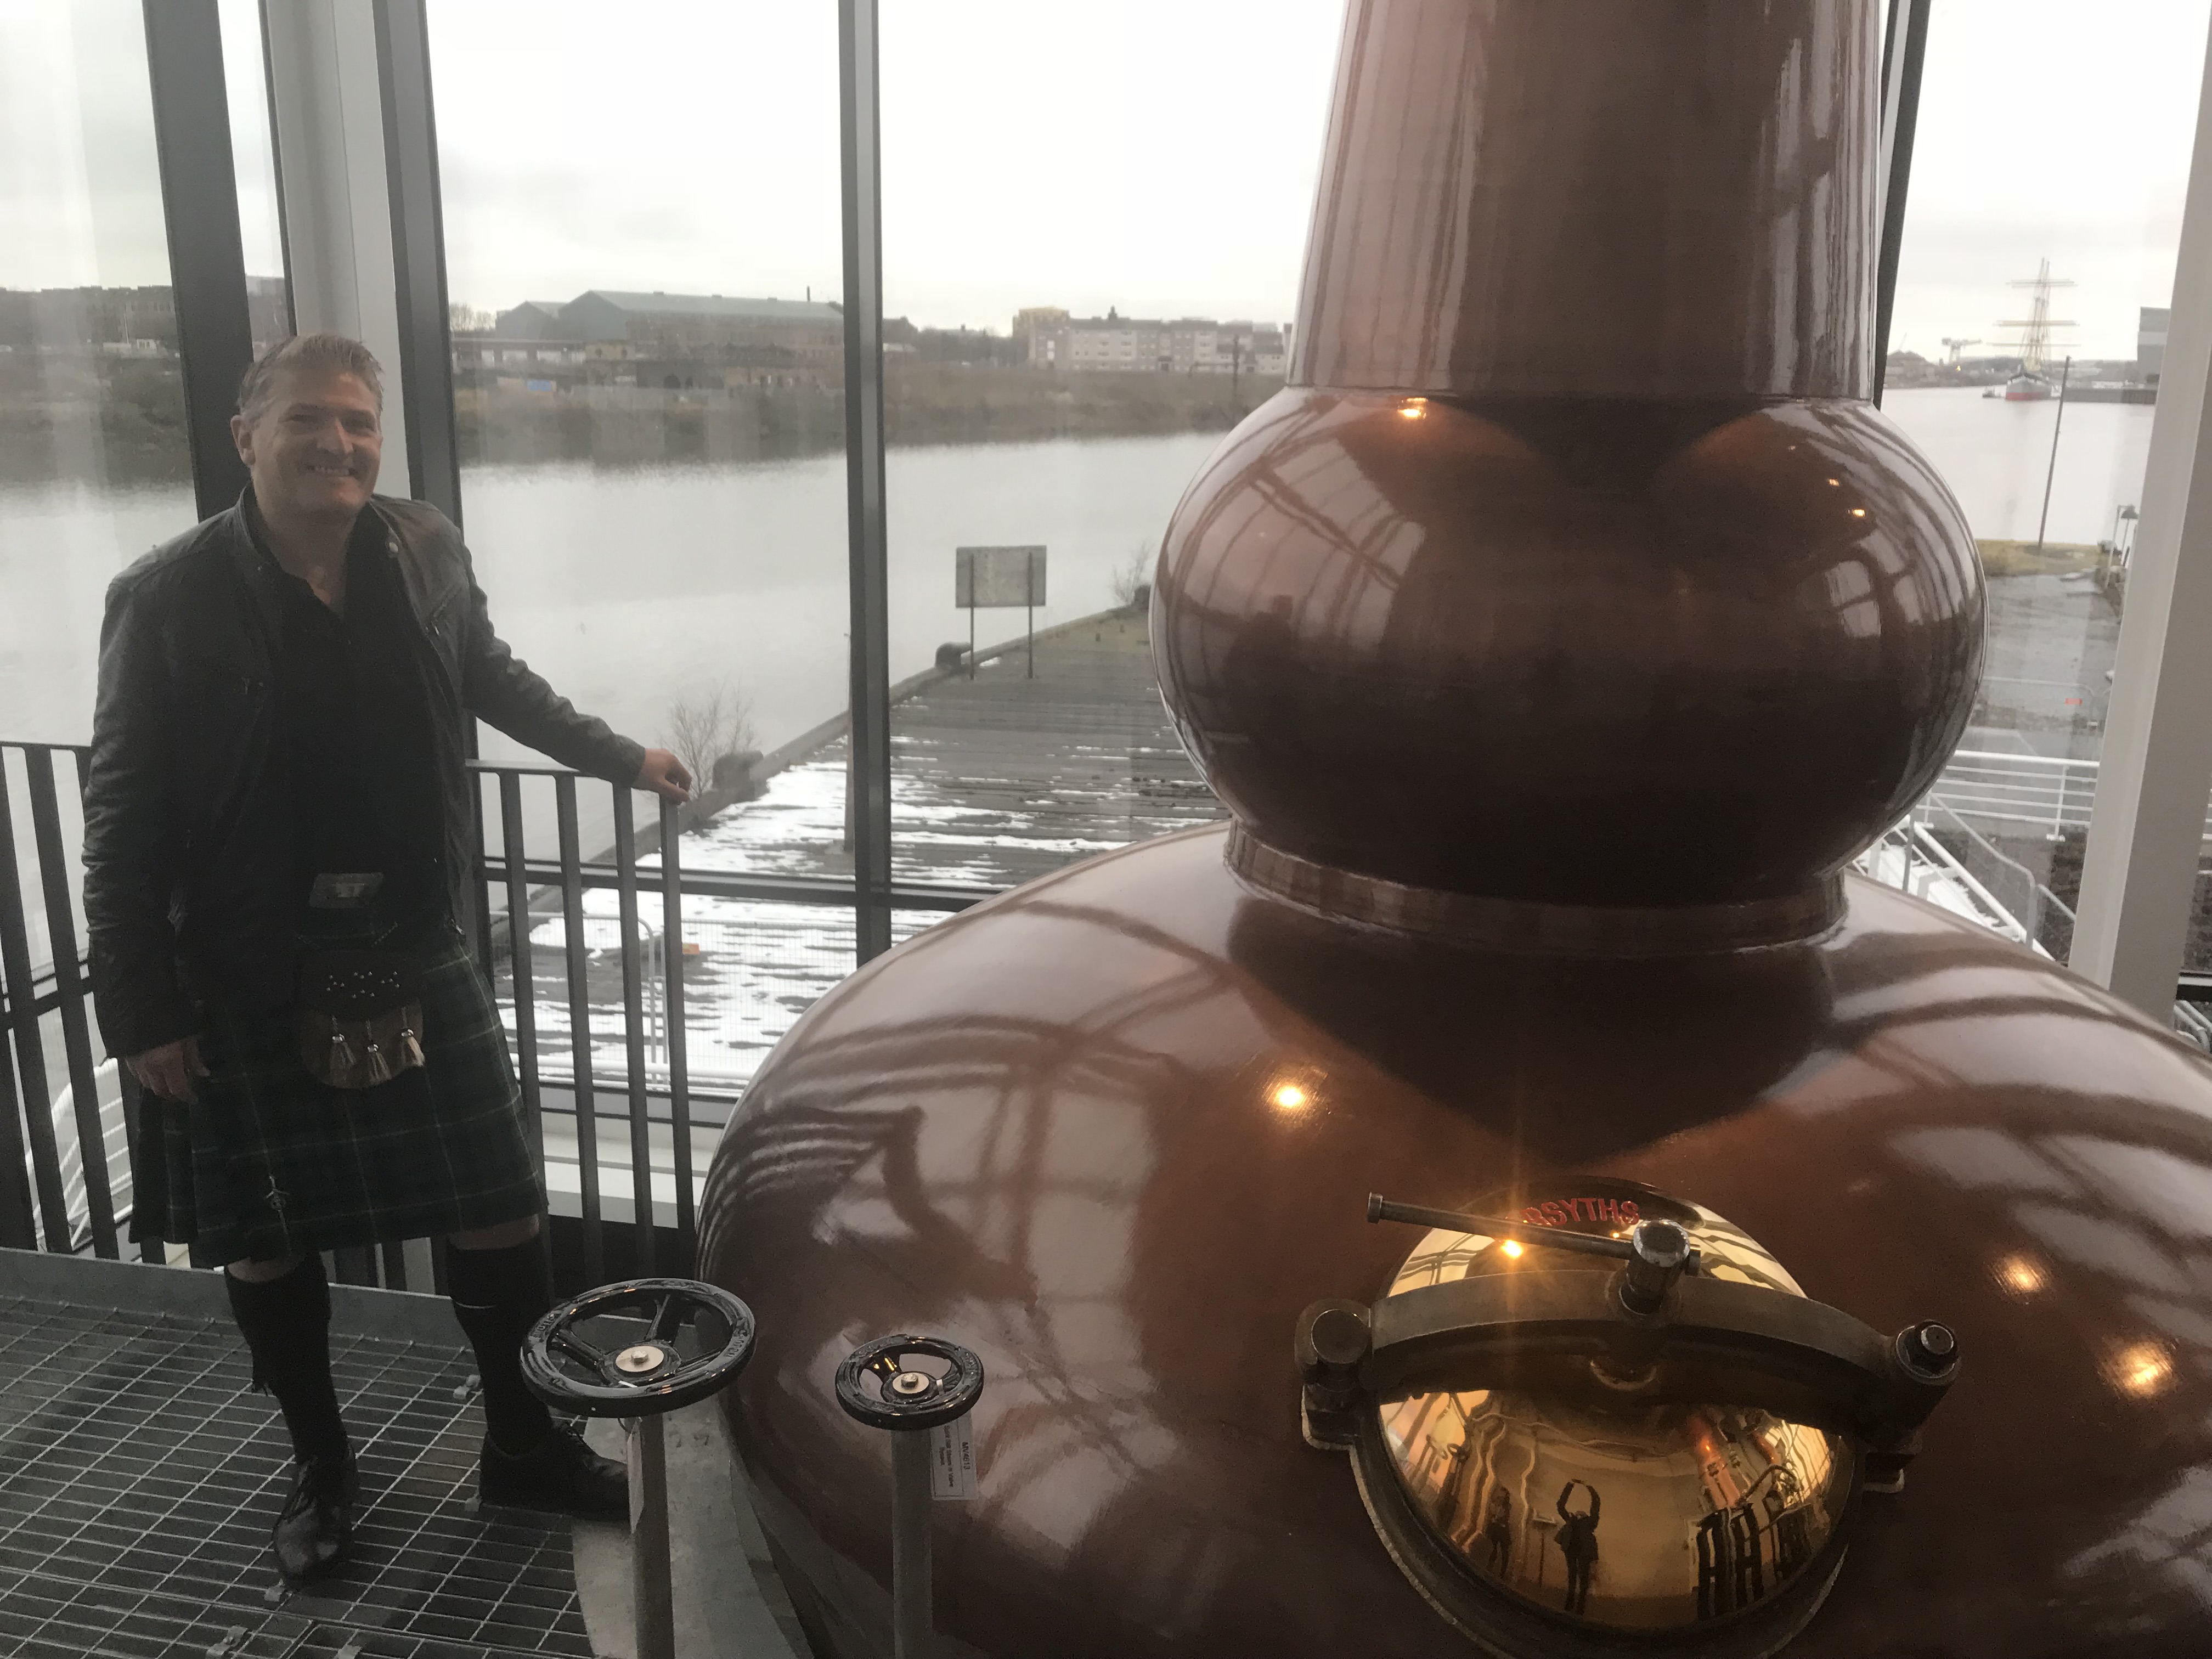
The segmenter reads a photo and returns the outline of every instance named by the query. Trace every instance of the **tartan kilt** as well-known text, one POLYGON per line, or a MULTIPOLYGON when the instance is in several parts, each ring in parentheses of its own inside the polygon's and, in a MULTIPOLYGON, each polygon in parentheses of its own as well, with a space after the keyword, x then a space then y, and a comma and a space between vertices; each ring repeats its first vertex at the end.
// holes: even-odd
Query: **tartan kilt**
POLYGON ((487 986, 459 932, 448 930, 428 955, 422 981, 424 1065, 368 1090, 333 1089, 308 1075, 299 1056, 294 1009, 206 1009, 200 1048, 210 1076, 197 1080, 194 1103, 144 1097, 137 1136, 132 1237, 189 1244, 193 1264, 206 1267, 488 1227, 536 1214, 544 1208, 501 1022, 487 986))

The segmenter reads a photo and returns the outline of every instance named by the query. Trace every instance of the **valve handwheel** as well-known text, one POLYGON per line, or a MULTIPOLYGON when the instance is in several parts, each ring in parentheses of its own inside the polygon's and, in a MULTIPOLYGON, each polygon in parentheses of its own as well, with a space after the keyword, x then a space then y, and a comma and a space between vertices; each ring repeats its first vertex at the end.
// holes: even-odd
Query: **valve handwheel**
POLYGON ((589 1291, 554 1308, 538 1322, 524 1340, 521 1357, 524 1381, 542 1401, 560 1410, 591 1416, 632 1417, 665 1413, 709 1397, 735 1378, 750 1358, 756 1335, 752 1313, 740 1299, 717 1287, 690 1279, 653 1278, 619 1282, 589 1291), (584 1321, 619 1313, 649 1311, 648 1329, 639 1341, 611 1352, 586 1340, 574 1328, 584 1321), (704 1352, 687 1359, 678 1348, 677 1337, 687 1322, 696 1327, 704 1352))
POLYGON ((838 1402, 849 1416, 867 1426, 897 1431, 927 1429, 952 1422, 969 1412, 980 1397, 985 1379, 981 1361, 969 1350, 939 1338, 899 1334, 880 1338, 856 1348, 838 1367, 834 1383, 838 1402), (905 1364, 908 1356, 922 1355, 945 1363, 950 1368, 941 1376, 905 1364), (877 1388, 872 1391, 865 1379, 873 1376, 877 1388))

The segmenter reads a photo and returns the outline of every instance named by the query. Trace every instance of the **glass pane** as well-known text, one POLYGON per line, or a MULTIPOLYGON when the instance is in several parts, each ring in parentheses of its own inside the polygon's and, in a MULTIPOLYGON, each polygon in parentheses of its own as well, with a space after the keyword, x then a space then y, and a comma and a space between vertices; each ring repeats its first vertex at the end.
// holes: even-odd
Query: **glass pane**
POLYGON ((1883 406, 1928 453, 1960 499, 1987 568, 1990 623, 1983 690, 1959 752, 1911 819, 1869 860, 1888 877, 2063 958, 2067 956, 2156 391, 2208 29, 2206 1, 2096 9, 2051 0, 1956 0, 1933 9, 1883 406), (2053 40, 2064 43, 2069 85, 2124 88, 2124 120, 2105 98, 2016 96, 2009 89, 2044 84, 2053 40))
MULTIPOLYGON (((0 742, 80 743, 88 738, 104 592, 115 574, 155 543, 191 526, 195 516, 140 6, 129 0, 21 0, 0 9, 0 742)), ((34 969, 42 975, 55 956, 34 834, 32 798, 49 778, 76 951, 84 942, 76 887, 80 831, 74 756, 0 750, 0 790, 7 791, 17 866, 34 969)), ((28 1109, 49 1109, 60 1161, 68 1228, 81 1244, 88 1236, 88 1210, 63 1024, 58 1011, 36 1022, 43 1076, 23 1048, 18 1082, 28 1109)), ((116 1213, 127 1216, 131 1199, 115 1066, 98 1063, 94 1079, 116 1213)))
MULTIPOLYGON (((683 839, 684 869, 847 878, 843 727, 848 674, 836 11, 834 7, 688 0, 642 13, 647 46, 700 64, 747 65, 730 94, 649 98, 611 94, 606 58, 577 45, 605 35, 604 6, 540 5, 520 29, 513 9, 435 0, 429 9, 465 528, 495 623, 517 652, 576 703, 642 742, 674 748, 711 790, 712 819, 683 839)), ((686 899, 688 1052, 696 1094, 732 1098, 791 1020, 854 961, 851 909, 694 894, 686 899)), ((558 895, 532 906, 541 1012, 550 986, 564 1005, 543 1048, 550 1071, 569 1066, 558 895)), ((594 1070, 623 1073, 622 983, 596 955, 589 979, 594 1070)), ((613 837, 608 791, 591 783, 578 789, 580 851, 586 860, 608 858, 613 837)), ((556 853, 551 787, 531 782, 521 802, 532 856, 556 853)), ((616 923, 617 894, 598 888, 583 894, 585 947, 616 923)), ((494 760, 534 760, 511 739, 484 727, 482 752, 494 760)), ((659 951, 658 897, 640 908, 659 951)))
POLYGON ((0 738, 82 742, 88 736, 102 598, 109 580, 155 543, 190 526, 195 517, 141 12, 133 0, 43 0, 0 8, 0 738))
POLYGON ((259 0, 218 0, 225 76, 253 347, 256 356, 293 331, 276 173, 259 0))
POLYGON ((1183 488, 1228 428, 1279 388, 1342 15, 1336 0, 1256 6, 1219 0, 1125 5, 1103 31, 1091 12, 983 0, 887 0, 882 9, 891 671, 896 872, 905 878, 1004 886, 1114 846, 1212 818, 1220 811, 1167 723, 1152 672, 1145 601, 1163 527, 1183 488), (1041 549, 1042 602, 1025 606, 1028 554, 998 554, 1012 586, 978 592, 988 609, 956 603, 960 549, 1041 549))

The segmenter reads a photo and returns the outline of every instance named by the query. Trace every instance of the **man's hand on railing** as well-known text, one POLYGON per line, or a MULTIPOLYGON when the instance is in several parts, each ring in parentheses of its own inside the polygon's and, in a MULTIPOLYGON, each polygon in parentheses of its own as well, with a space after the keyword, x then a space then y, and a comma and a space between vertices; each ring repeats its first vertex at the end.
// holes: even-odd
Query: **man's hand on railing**
POLYGON ((200 1055, 197 1036, 186 1036, 128 1058, 125 1062, 139 1083, 149 1091, 162 1097, 190 1103, 198 1099, 191 1079, 210 1075, 200 1055))
POLYGON ((634 786, 638 789, 648 791, 673 804, 683 805, 690 799, 692 779, 688 770, 673 753, 665 749, 647 749, 634 786))

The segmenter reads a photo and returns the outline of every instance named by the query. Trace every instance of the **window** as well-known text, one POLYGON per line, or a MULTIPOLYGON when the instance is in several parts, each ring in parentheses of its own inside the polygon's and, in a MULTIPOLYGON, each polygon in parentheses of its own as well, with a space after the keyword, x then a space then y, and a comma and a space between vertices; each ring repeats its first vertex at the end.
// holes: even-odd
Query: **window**
POLYGON ((1288 320, 1294 307, 1342 15, 1332 0, 1274 5, 1148 0, 1105 14, 986 0, 885 0, 882 11, 886 310, 916 348, 886 362, 895 867, 902 878, 1008 885, 1113 846, 1212 819, 1220 811, 1168 724, 1152 675, 1145 600, 1163 529, 1182 489, 1224 433, 1281 385, 1247 360, 1231 374, 1178 373, 1170 332, 1180 319, 1288 320), (961 549, 1041 549, 1039 604, 1017 580, 976 609, 956 602, 961 549), (1195 76, 1167 95, 1147 70, 1149 43, 1170 33, 1190 42, 1202 62, 1252 64, 1266 98, 1234 97, 1218 76, 1195 76), (1040 46, 1085 72, 1042 80, 1015 74, 1016 56, 1040 46))
POLYGON ((1953 0, 1933 9, 1903 241, 1884 408, 1921 446, 1956 493, 1979 544, 1989 579, 1989 634, 1982 693, 1959 752, 1905 830, 1876 855, 1931 896, 2066 958, 2152 420, 2208 28, 2204 1, 2090 10, 2054 1, 1953 0), (2099 90, 2075 96, 2052 83, 2051 44, 2064 40, 2065 88, 2099 90))
POLYGON ((9 711, 6 738, 81 743, 89 732, 102 596, 112 576, 155 543, 190 526, 195 516, 141 12, 130 0, 39 0, 0 11, 0 704, 9 711))
MULTIPOLYGON (((599 4, 540 5, 520 30, 512 10, 439 0, 429 9, 465 530, 495 623, 517 651, 574 702, 643 743, 676 748, 726 810, 681 848, 685 867, 847 878, 843 721, 848 677, 836 19, 834 7, 692 0, 652 9, 648 33, 689 64, 774 65, 738 99, 608 76, 606 58, 577 45, 603 34, 610 15, 599 4)), ((694 1091, 736 1092, 791 1020, 854 963, 850 908, 700 897, 687 900, 687 1048, 694 1091)), ((615 892, 586 895, 593 1067, 619 1077, 625 1066, 615 892)), ((538 951, 539 1020, 549 1073, 569 1062, 561 951, 538 951)), ((612 844, 612 792, 589 782, 577 790, 579 852, 588 861, 612 844)), ((532 856, 558 855, 555 787, 531 777, 521 792, 532 856)), ((566 937, 557 898, 530 921, 538 944, 556 948, 566 937)), ((500 762, 534 759, 487 727, 482 753, 500 762)), ((658 895, 647 895, 642 918, 658 936, 658 895)))
POLYGON ((258 0, 219 0, 226 93, 231 115, 230 133, 236 179, 252 336, 256 356, 294 332, 276 185, 258 0))

